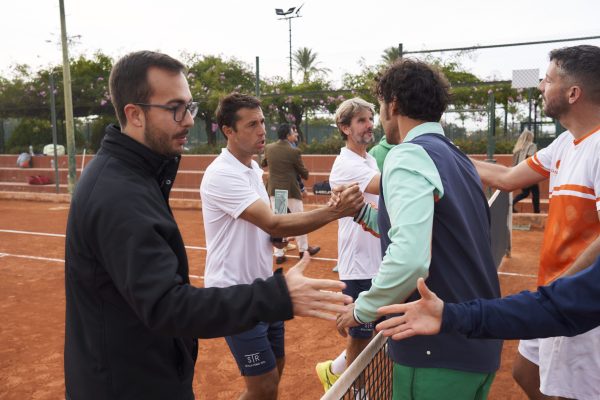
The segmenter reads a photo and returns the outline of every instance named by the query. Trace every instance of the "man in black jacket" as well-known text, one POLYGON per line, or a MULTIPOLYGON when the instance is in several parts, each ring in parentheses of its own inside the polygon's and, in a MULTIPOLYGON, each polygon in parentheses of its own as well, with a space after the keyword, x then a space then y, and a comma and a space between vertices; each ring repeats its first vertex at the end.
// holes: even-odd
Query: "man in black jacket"
MULTIPOLYGON (((340 290, 344 284, 334 281, 310 279, 302 275, 307 258, 285 275, 278 273, 268 279, 226 288, 196 288, 190 285, 187 258, 183 241, 168 203, 168 197, 175 178, 181 153, 199 106, 193 102, 182 63, 164 54, 142 51, 127 55, 114 65, 110 78, 111 98, 122 129, 114 125, 108 127, 100 150, 83 174, 73 197, 67 225, 65 278, 66 296, 65 377, 67 399, 193 399, 192 382, 198 337, 209 338, 241 332, 263 321, 287 320, 296 315, 331 318, 330 313, 341 312, 348 298, 339 293, 329 293, 321 290, 340 290)), ((356 203, 359 193, 348 188, 346 206, 356 203)))

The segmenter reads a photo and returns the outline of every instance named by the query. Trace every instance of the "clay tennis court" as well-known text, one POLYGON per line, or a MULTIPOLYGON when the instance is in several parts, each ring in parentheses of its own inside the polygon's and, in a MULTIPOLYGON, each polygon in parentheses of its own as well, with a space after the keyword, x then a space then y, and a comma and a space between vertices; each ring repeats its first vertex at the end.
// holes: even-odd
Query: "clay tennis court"
MULTIPOLYGON (((64 399, 63 356, 65 298, 64 293, 64 235, 69 204, 0 200, 0 399, 20 400, 27 399, 64 399)), ((344 347, 344 339, 337 334, 333 323, 307 318, 297 318, 286 323, 286 366, 280 386, 280 400, 317 399, 322 395, 322 388, 313 369, 316 363, 336 356, 344 347)), ((236 399, 243 389, 243 381, 223 339, 201 340, 194 385, 197 399, 236 399)), ((511 259, 505 259, 500 268, 500 280, 503 295, 534 288, 542 231, 515 231, 513 233, 513 250, 511 259)), ((175 214, 188 250, 193 284, 201 287, 205 254, 205 243, 200 210, 176 210, 175 214)), ((332 223, 309 235, 309 243, 319 245, 323 248, 310 264, 307 276, 337 279, 337 274, 331 271, 337 255, 337 223, 332 223)), ((516 349, 516 341, 506 341, 502 355, 502 366, 492 387, 489 399, 525 399, 524 395, 511 378, 510 372, 516 349)), ((290 257, 284 268, 292 267, 294 258, 290 257)), ((288 256, 295 256, 298 252, 290 252, 288 256)))

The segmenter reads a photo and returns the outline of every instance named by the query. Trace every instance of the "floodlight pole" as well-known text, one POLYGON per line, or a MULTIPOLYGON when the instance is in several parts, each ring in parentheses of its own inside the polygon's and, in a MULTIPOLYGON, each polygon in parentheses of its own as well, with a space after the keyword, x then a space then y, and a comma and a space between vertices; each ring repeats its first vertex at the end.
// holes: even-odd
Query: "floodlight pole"
POLYGON ((291 21, 293 18, 297 18, 302 17, 298 13, 302 5, 298 9, 294 8, 289 9, 287 12, 283 12, 280 10, 276 10, 277 15, 283 16, 279 19, 288 20, 289 42, 289 74, 290 82, 294 81, 293 80, 293 74, 292 61, 292 28, 291 21), (295 15, 290 15, 295 11, 293 10, 297 10, 295 15))
POLYGON ((292 82, 292 36, 291 21, 292 17, 289 17, 288 19, 289 33, 289 66, 290 82, 292 82))
POLYGON ((51 68, 49 76, 50 82, 51 117, 52 128, 53 150, 53 160, 55 176, 55 183, 56 193, 59 194, 60 190, 60 177, 58 167, 57 144, 57 122, 56 115, 55 92, 55 86, 53 72, 51 68))
POLYGON ((68 48, 64 4, 64 0, 59 0, 60 11, 61 33, 63 64, 64 105, 65 109, 66 135, 68 158, 68 189, 70 194, 73 194, 76 181, 75 143, 74 136, 74 121, 70 69, 69 63, 68 48))

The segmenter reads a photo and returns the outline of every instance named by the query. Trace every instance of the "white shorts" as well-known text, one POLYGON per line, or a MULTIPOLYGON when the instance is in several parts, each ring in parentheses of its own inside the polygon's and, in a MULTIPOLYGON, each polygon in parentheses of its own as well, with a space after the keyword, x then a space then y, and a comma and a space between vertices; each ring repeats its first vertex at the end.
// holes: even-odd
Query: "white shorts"
POLYGON ((588 332, 574 337, 558 337, 542 339, 524 340, 519 343, 519 353, 524 357, 539 366, 540 376, 540 391, 544 394, 550 396, 557 396, 582 400, 600 400, 600 326, 588 332))

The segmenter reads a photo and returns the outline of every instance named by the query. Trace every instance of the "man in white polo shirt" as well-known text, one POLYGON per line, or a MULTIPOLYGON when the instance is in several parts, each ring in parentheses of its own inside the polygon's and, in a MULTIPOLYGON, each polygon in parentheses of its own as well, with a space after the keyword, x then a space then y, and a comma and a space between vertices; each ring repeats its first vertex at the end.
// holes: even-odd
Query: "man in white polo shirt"
MULTIPOLYGON (((355 215, 360 209, 364 201, 357 185, 349 186, 342 194, 340 204, 320 208, 309 212, 275 215, 270 208, 269 198, 262 180, 263 172, 252 157, 264 150, 266 133, 260 101, 254 97, 235 93, 221 99, 217 112, 217 122, 227 141, 227 146, 207 169, 200 187, 203 217, 207 244, 207 254, 205 276, 205 287, 225 287, 252 282, 256 279, 270 277, 273 273, 273 263, 271 247, 276 238, 305 234, 341 217, 355 215)), ((252 329, 241 334, 225 337, 246 384, 246 391, 241 398, 266 400, 277 398, 278 385, 284 365, 284 326, 282 321, 273 323, 260 323, 252 329)))
MULTIPOLYGON (((346 144, 341 150, 333 165, 329 180, 332 186, 340 186, 356 182, 364 195, 365 201, 377 206, 379 199, 380 174, 375 158, 367 153, 367 148, 373 140, 374 105, 359 98, 352 98, 341 103, 336 112, 335 119, 341 135, 346 144)), ((372 277, 376 276, 382 259, 380 241, 377 236, 366 231, 350 217, 339 219, 338 236, 338 270, 340 278, 346 285, 344 293, 356 299, 361 292, 370 290, 372 277)), ((336 359, 319 363, 316 367, 317 374, 326 392, 373 338, 374 322, 350 328, 348 332, 349 337, 346 349, 336 359)))

